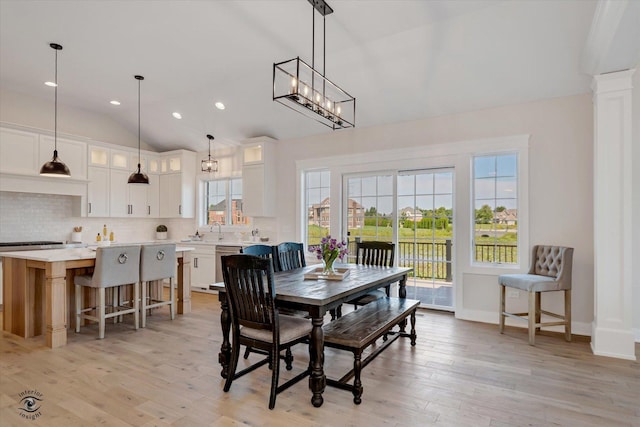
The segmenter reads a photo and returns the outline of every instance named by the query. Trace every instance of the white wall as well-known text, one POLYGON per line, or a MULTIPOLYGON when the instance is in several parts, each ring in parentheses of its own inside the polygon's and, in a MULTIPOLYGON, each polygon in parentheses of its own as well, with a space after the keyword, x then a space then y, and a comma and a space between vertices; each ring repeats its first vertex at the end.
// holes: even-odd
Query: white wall
MULTIPOLYGON (((632 247, 633 255, 632 259, 636 260, 640 260, 640 64, 639 62, 633 77, 632 108, 633 125, 632 132, 632 148, 633 162, 632 175, 633 179, 632 188, 633 195, 632 200, 632 219, 634 217, 632 235, 632 247)), ((633 324, 635 339, 636 342, 640 342, 640 274, 636 268, 633 272, 632 283, 632 294, 634 311, 633 316, 633 324)))
MULTIPOLYGON (((300 240, 301 236, 296 235, 296 161, 347 154, 368 153, 395 148, 405 148, 516 135, 529 134, 529 241, 531 245, 540 243, 574 246, 573 293, 574 332, 589 335, 593 313, 593 152, 593 116, 591 96, 587 94, 571 97, 559 98, 378 127, 324 133, 318 136, 278 142, 278 239, 283 240, 300 240)), ((497 322, 498 288, 496 274, 479 275, 471 271, 462 271, 463 282, 455 285, 465 294, 456 299, 466 305, 455 309, 469 312, 476 320, 497 322)), ((543 303, 553 310, 561 310, 563 296, 559 295, 545 295, 543 303)), ((458 237, 458 241, 468 245, 470 235, 458 237)), ((525 307, 525 300, 521 297, 516 303, 525 307)))
MULTIPOLYGON (((58 109, 58 134, 62 136, 66 135, 83 137, 97 141, 137 148, 138 144, 137 135, 137 130, 131 132, 107 116, 76 108, 62 106, 59 102, 58 109)), ((16 124, 53 132, 54 124, 54 105, 53 98, 49 101, 1 88, 0 93, 0 122, 16 124)), ((141 149, 152 151, 158 150, 141 140, 141 149)))

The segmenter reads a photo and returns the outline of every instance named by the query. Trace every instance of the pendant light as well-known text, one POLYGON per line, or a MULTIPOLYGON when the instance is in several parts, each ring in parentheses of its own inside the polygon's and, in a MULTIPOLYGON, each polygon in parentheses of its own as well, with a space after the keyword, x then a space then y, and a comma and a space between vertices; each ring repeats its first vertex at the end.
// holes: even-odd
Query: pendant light
POLYGON ((40 170, 40 175, 45 176, 66 177, 70 177, 70 169, 58 158, 57 143, 57 87, 58 89, 57 80, 57 63, 58 51, 63 49, 61 45, 54 43, 50 43, 50 47, 55 50, 55 68, 54 105, 54 147, 53 158, 42 166, 40 170))
POLYGON ((140 143, 140 84, 144 77, 139 75, 134 76, 138 81, 138 159, 137 170, 129 176, 128 181, 129 184, 149 184, 149 180, 148 176, 141 171, 140 143))
POLYGON ((209 152, 208 159, 202 160, 201 163, 201 168, 202 172, 207 172, 209 173, 218 171, 218 161, 214 159, 212 159, 211 154, 211 141, 215 138, 211 135, 207 134, 206 136, 209 140, 209 152))

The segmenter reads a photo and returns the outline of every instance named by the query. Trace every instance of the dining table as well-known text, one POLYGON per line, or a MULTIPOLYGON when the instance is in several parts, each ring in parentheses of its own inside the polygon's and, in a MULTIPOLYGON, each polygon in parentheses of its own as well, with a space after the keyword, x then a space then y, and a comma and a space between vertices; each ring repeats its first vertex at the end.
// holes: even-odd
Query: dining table
MULTIPOLYGON (((68 326, 73 327, 75 320, 74 288, 73 279, 75 274, 95 267, 96 247, 75 248, 54 249, 8 252, 2 252, 3 280, 3 331, 26 338, 42 335, 46 335, 46 345, 51 348, 66 346, 68 326)), ((177 245, 176 249, 177 261, 177 286, 178 290, 177 305, 177 314, 185 314, 191 312, 191 258, 190 253, 194 248, 177 245)))
MULTIPOLYGON (((305 311, 311 319, 312 325, 310 340, 310 365, 309 386, 312 393, 311 402, 313 406, 320 407, 323 403, 323 395, 327 382, 324 367, 324 345, 323 324, 326 313, 330 310, 337 309, 341 304, 363 295, 372 290, 398 283, 398 296, 406 299, 406 287, 407 277, 414 269, 406 267, 384 267, 353 264, 345 264, 343 268, 348 269, 348 273, 340 280, 309 274, 317 270, 317 264, 292 270, 274 273, 276 295, 275 299, 276 307, 305 311), (304 278, 314 275, 313 279, 304 278)), ((219 362, 222 366, 221 377, 227 378, 231 355, 230 334, 231 320, 224 282, 210 284, 210 289, 218 291, 221 310, 222 343, 219 355, 219 362)))

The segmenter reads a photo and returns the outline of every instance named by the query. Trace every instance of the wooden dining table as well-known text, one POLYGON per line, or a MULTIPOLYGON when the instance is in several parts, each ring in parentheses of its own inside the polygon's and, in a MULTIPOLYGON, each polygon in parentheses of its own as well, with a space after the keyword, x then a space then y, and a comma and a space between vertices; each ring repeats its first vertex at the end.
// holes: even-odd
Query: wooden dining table
MULTIPOLYGON (((51 348, 64 346, 67 342, 67 329, 73 329, 75 322, 74 286, 73 279, 75 273, 95 266, 96 248, 76 248, 7 252, 2 252, 3 278, 3 330, 24 338, 28 338, 44 334, 46 338, 46 345, 51 348)), ((177 285, 178 289, 177 308, 178 315, 191 312, 191 293, 190 289, 191 263, 190 251, 195 248, 176 246, 177 262, 177 285)))
MULTIPOLYGON (((324 348, 323 321, 326 313, 346 302, 365 294, 372 289, 382 288, 397 282, 399 283, 398 293, 400 298, 406 298, 406 280, 413 268, 397 267, 383 267, 348 264, 349 273, 343 280, 313 279, 305 279, 305 274, 315 270, 318 265, 274 273, 276 296, 275 300, 278 307, 307 311, 311 318, 312 328, 310 343, 311 368, 309 386, 312 392, 311 402, 316 408, 324 404, 322 395, 327 384, 324 368, 324 348)), ((230 334, 231 321, 224 283, 216 283, 209 288, 218 292, 221 309, 221 324, 223 339, 219 355, 219 362, 222 367, 221 376, 227 378, 231 355, 230 334)))

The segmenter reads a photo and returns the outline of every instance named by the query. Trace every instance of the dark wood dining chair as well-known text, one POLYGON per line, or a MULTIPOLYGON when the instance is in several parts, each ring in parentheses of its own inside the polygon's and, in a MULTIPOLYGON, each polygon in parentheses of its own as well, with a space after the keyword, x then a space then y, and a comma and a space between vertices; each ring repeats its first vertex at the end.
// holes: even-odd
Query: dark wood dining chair
POLYGON ((286 271, 307 266, 306 265, 304 247, 303 243, 289 242, 279 243, 275 248, 275 256, 277 259, 278 266, 276 267, 276 271, 286 271))
POLYGON ((267 245, 258 244, 241 248, 240 253, 242 253, 261 257, 262 258, 271 260, 273 264, 274 271, 278 271, 274 262, 275 257, 274 256, 274 247, 267 245))
MULTIPOLYGON (((376 241, 366 241, 362 242, 357 242, 356 257, 356 264, 371 266, 390 267, 394 266, 395 244, 390 242, 376 241)), ((356 310, 358 306, 362 306, 383 297, 390 296, 390 286, 386 286, 383 290, 373 290, 362 296, 346 302, 353 305, 356 310)))
POLYGON ((276 295, 272 264, 269 260, 252 255, 240 254, 221 257, 225 288, 229 304, 232 329, 232 350, 229 370, 223 390, 228 393, 233 381, 265 364, 270 364, 272 375, 269 409, 274 409, 277 394, 309 375, 308 367, 301 373, 278 387, 280 352, 285 349, 288 353, 285 358, 287 371, 292 368, 291 346, 308 340, 312 329, 312 323, 307 319, 280 314, 275 304, 276 295), (258 362, 236 373, 241 344, 266 351, 268 355, 258 362))

